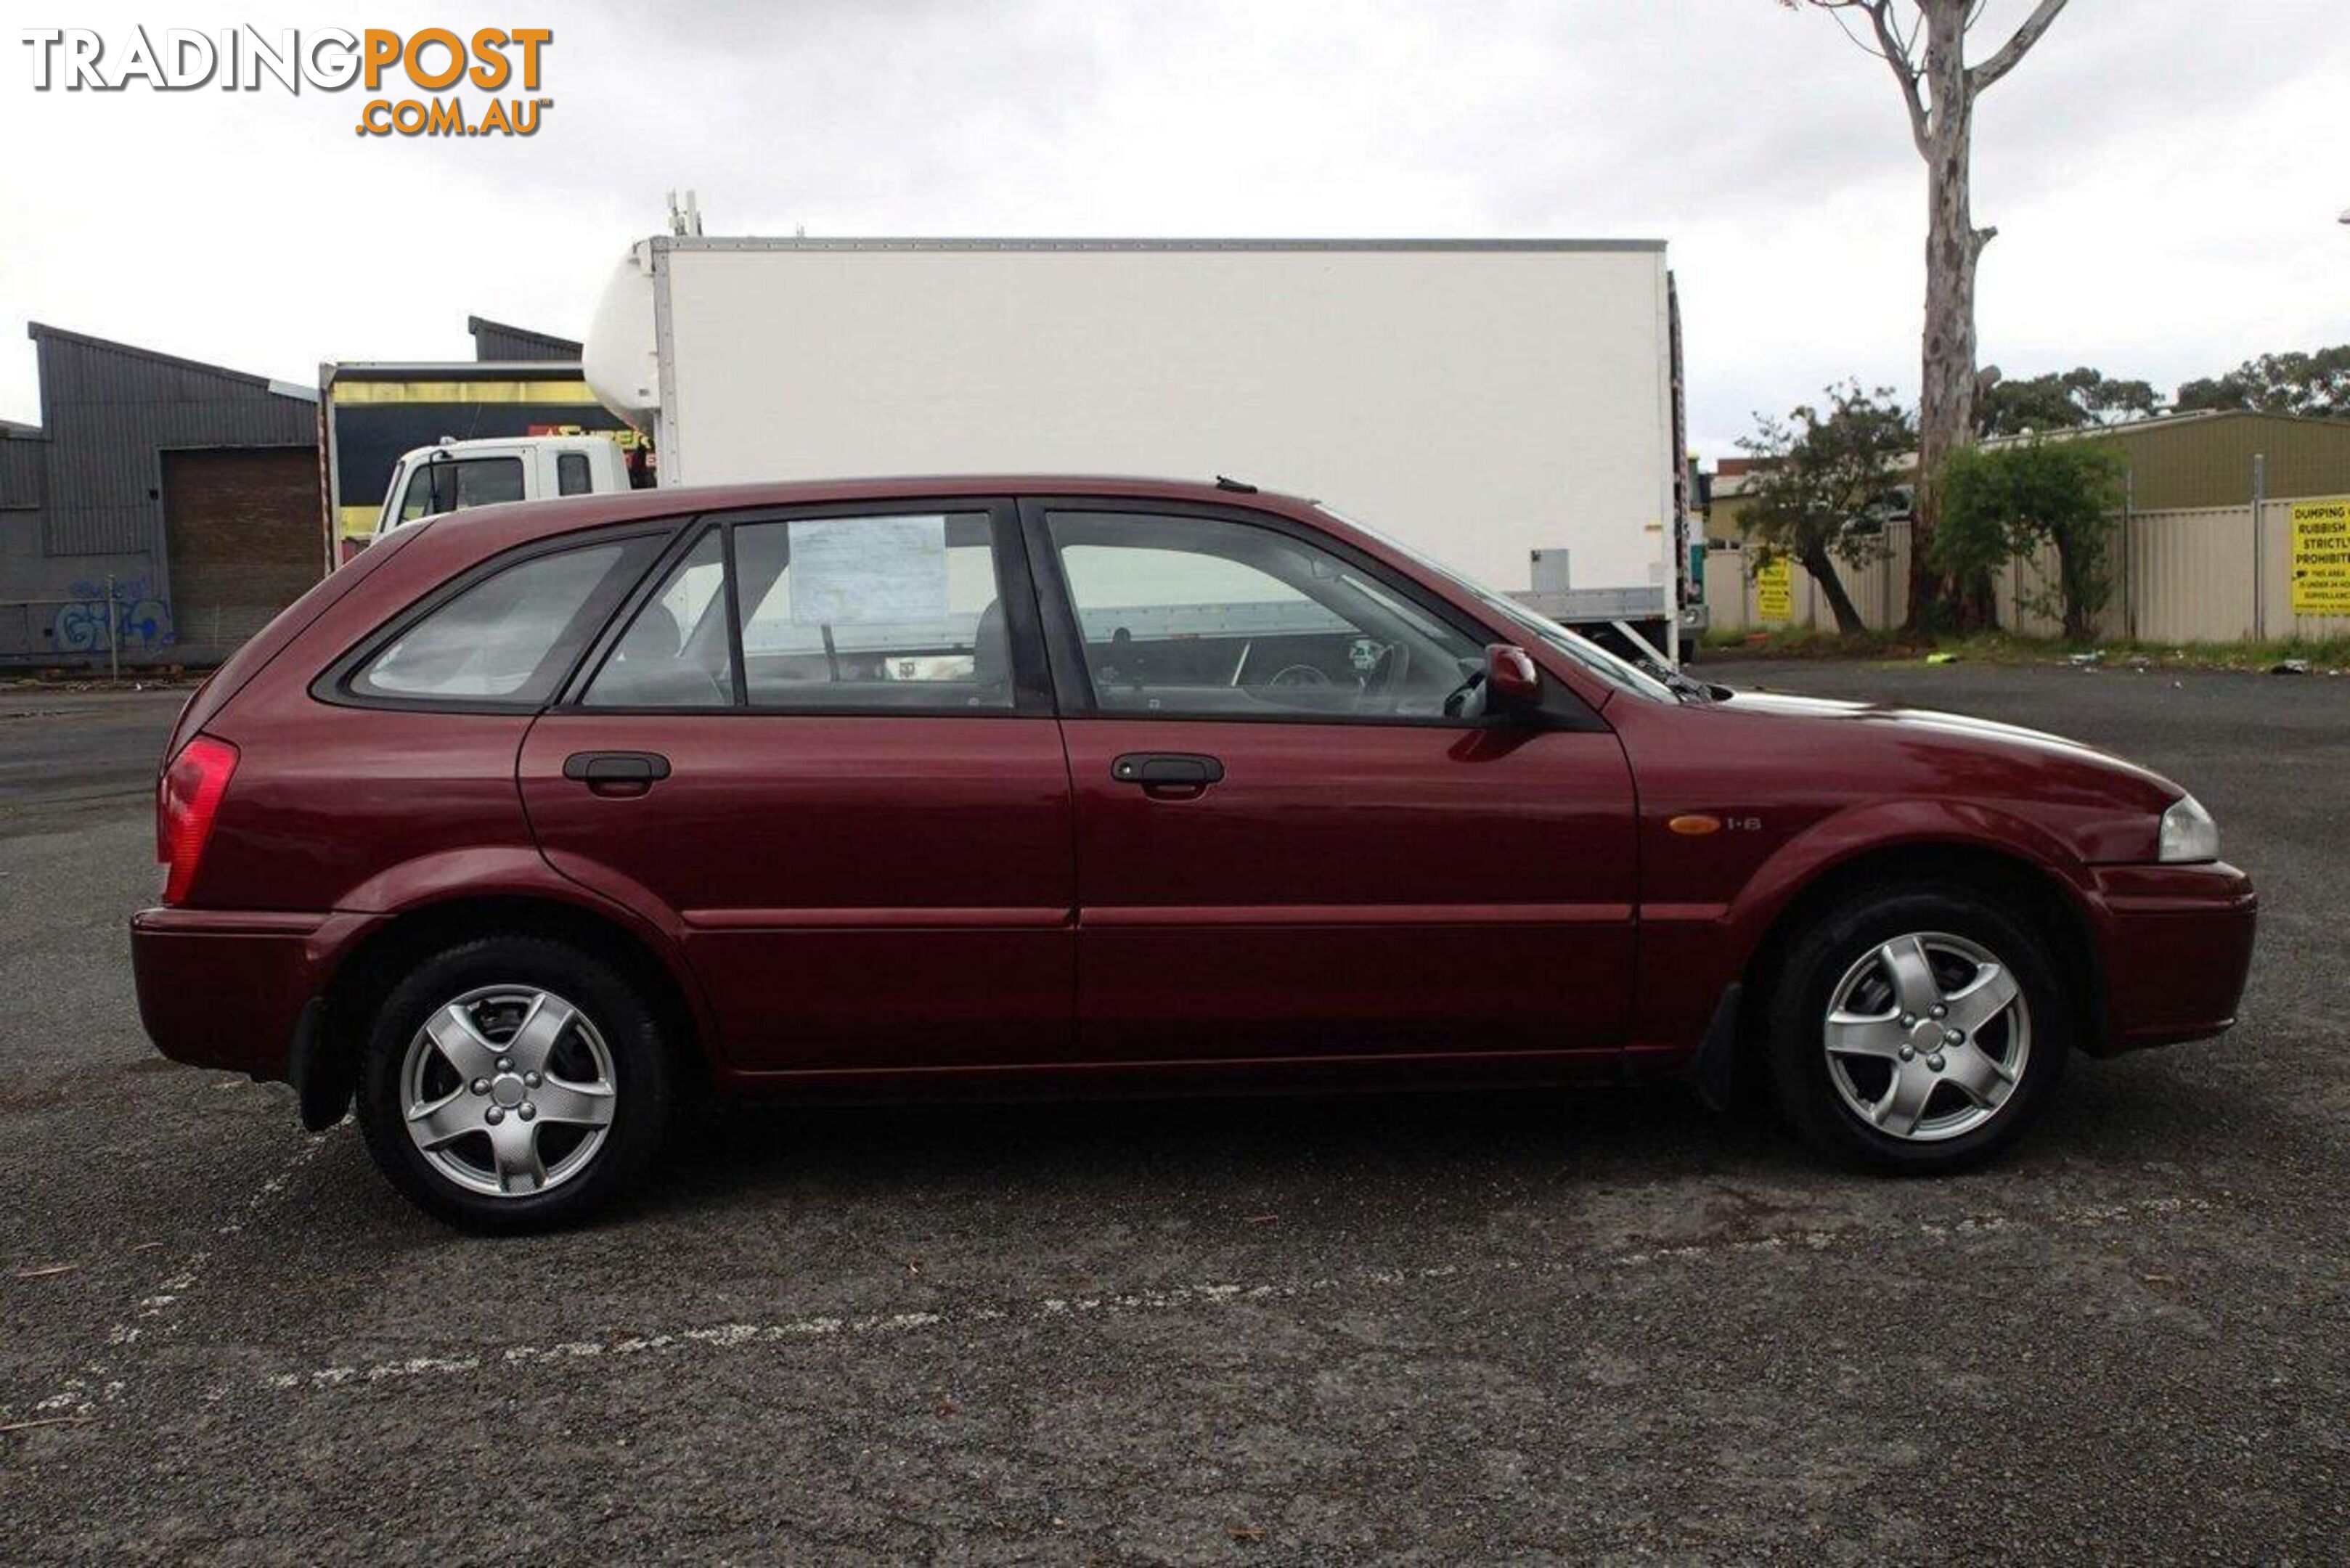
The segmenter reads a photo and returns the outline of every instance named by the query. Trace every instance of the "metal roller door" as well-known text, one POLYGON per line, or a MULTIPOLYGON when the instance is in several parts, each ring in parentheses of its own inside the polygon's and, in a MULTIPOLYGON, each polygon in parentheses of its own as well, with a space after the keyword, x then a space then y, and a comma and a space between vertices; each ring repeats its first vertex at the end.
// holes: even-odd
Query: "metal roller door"
POLYGON ((195 657, 220 657, 250 637, 319 578, 323 573, 317 458, 309 447, 169 450, 161 453, 170 600, 174 644, 195 657))

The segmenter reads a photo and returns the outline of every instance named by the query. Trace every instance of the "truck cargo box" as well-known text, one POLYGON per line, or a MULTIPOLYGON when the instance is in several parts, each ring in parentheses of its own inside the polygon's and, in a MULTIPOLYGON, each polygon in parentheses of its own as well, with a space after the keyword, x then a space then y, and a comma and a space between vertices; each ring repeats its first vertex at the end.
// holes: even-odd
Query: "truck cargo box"
POLYGON ((1564 619, 1637 622, 1669 650, 1683 590, 1676 322, 1661 241, 1064 241, 769 239, 660 236, 635 246, 611 283, 587 341, 586 374, 606 405, 653 437, 662 484, 904 473, 1055 472, 1236 478, 1315 498, 1564 619))

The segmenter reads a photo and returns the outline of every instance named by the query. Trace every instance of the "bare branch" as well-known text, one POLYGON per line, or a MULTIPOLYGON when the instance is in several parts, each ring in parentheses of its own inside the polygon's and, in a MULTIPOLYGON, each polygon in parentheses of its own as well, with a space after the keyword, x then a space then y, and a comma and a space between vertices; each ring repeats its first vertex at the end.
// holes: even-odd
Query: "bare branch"
POLYGON ((1840 13, 1845 7, 1832 7, 1829 14, 1852 44, 1865 54, 1882 59, 1891 59, 1883 50, 1866 42, 1859 34, 1856 33, 1840 13))
MULTIPOLYGON (((1894 0, 1805 0, 1813 7, 1828 13, 1850 42, 1864 53, 1884 60, 1894 74, 1908 114, 1914 144, 1922 157, 1928 155, 1928 116, 1920 88, 1922 73, 1915 59, 1914 46, 1923 21, 1922 13, 1905 38, 1893 15, 1894 0), (1857 9, 1868 17, 1876 42, 1874 47, 1855 32, 1841 13, 1857 9)), ((1781 0, 1790 9, 1795 8, 1796 0, 1781 0)))
MULTIPOLYGON (((1920 70, 1910 49, 1910 41, 1902 37, 1892 15, 1892 0, 1872 0, 1866 7, 1886 59, 1897 79, 1910 122, 1913 142, 1921 157, 1929 156, 1929 125, 1927 109, 1920 92, 1920 70)), ((2064 0, 2054 0, 2060 7, 2064 0)))
MULTIPOLYGON (((1841 14, 1846 11, 1872 9, 1883 0, 1803 0, 1814 8, 1826 12, 1851 43, 1864 53, 1875 57, 1883 58, 1887 57, 1881 49, 1865 41, 1861 36, 1856 33, 1841 14)), ((1798 9, 1798 0, 1781 0, 1788 9, 1798 9)))
POLYGON ((2066 0, 2040 0, 2033 12, 2018 27, 2012 36, 1991 58, 1968 71, 1969 96, 1980 94, 2012 69, 2044 34, 2066 4, 2066 0))

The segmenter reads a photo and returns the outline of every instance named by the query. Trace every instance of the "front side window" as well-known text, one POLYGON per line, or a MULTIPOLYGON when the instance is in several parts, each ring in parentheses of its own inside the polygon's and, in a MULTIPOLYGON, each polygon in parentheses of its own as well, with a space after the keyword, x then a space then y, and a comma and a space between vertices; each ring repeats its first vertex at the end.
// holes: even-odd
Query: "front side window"
POLYGON ((522 460, 517 457, 479 457, 475 458, 428 460, 412 472, 400 503, 398 522, 402 524, 480 505, 523 500, 525 489, 522 460))
POLYGON ((1484 605, 1496 617, 1534 635, 1549 646, 1575 659, 1582 668, 1609 686, 1656 701, 1677 702, 1673 690, 1637 666, 1599 647, 1596 642, 1468 577, 1379 529, 1323 505, 1324 513, 1375 537, 1429 573, 1451 582, 1484 605))
POLYGON ((617 542, 557 551, 518 563, 475 583, 411 626, 351 676, 348 688, 359 695, 439 702, 537 703, 546 701, 620 589, 616 580, 626 563, 641 571, 644 547, 617 542))
POLYGON ((557 455, 557 494, 566 496, 588 493, 592 488, 588 456, 582 452, 564 452, 557 455))
POLYGON ((1097 706, 1103 711, 1196 717, 1304 717, 1376 720, 1439 719, 1466 711, 1483 662, 1481 645, 1333 553, 1276 529, 1210 519, 1062 512, 1050 518, 1050 532, 1079 628, 1087 672, 1097 706))
POLYGON ((791 711, 1008 711, 1015 706, 1010 639, 1000 598, 992 519, 983 512, 760 521, 732 524, 731 586, 724 529, 706 533, 636 615, 581 700, 589 706, 710 707, 743 700, 754 707, 791 711))
POLYGON ((437 465, 428 462, 411 472, 397 514, 397 523, 402 524, 411 523, 446 509, 434 506, 435 480, 432 472, 437 465))

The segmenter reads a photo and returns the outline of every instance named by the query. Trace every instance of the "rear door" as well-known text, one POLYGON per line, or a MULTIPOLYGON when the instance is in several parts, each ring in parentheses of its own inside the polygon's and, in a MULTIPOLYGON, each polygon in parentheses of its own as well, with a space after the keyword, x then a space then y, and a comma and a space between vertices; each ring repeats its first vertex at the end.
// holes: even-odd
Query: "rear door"
POLYGON ((671 923, 719 1020, 727 1066, 754 1072, 918 1069, 1065 1060, 1069 1044, 1074 897, 1067 773, 1044 668, 1033 593, 1010 504, 979 499, 770 511, 708 521, 686 533, 589 657, 564 702, 534 724, 520 756, 523 794, 545 853, 567 876, 671 923))
POLYGON ((1611 1064, 1626 1035, 1632 944, 1635 813, 1629 768, 1615 734, 1565 694, 1544 727, 1447 715, 1448 701, 1481 664, 1486 630, 1315 529, 1265 514, 1084 500, 1024 507, 1032 564, 1042 587, 1074 789, 1077 837, 1078 1051, 1086 1059, 1134 1061, 1577 1052, 1611 1064))

